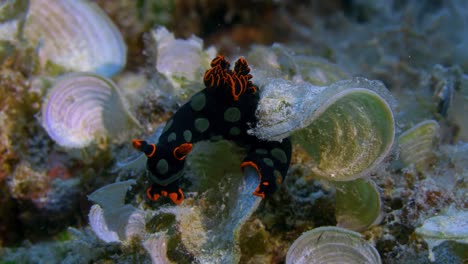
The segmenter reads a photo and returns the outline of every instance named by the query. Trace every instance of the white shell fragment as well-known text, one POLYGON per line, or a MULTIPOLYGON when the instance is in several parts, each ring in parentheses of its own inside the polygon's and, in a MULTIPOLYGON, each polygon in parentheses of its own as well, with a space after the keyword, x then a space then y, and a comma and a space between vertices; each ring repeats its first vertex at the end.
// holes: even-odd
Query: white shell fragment
POLYGON ((171 83, 174 87, 180 87, 183 82, 201 81, 206 68, 199 66, 209 66, 209 62, 216 56, 214 48, 211 48, 205 53, 203 49, 203 40, 195 36, 193 36, 186 40, 180 39, 176 39, 173 34, 164 27, 159 27, 151 32, 152 36, 156 42, 157 46, 156 70, 168 78, 171 83))
POLYGON ((136 184, 136 180, 128 180, 126 181, 116 182, 102 187, 96 190, 88 196, 88 199, 98 204, 106 210, 119 207, 124 205, 124 201, 127 191, 131 189, 131 186, 136 184))
POLYGON ((356 179, 356 180, 344 182, 335 182, 336 190, 336 204, 335 215, 337 223, 337 226, 357 231, 362 231, 372 226, 379 224, 383 217, 381 206, 381 201, 380 194, 375 183, 373 181, 365 179, 356 179))
POLYGON ((292 244, 287 253, 286 260, 286 264, 319 264, 323 263, 332 264, 336 263, 359 264, 378 264, 382 262, 377 251, 370 243, 363 239, 360 234, 343 228, 327 226, 328 227, 319 227, 304 233, 292 244))
POLYGON ((400 135, 398 142, 400 149, 400 158, 406 166, 413 164, 418 171, 424 171, 431 163, 435 159, 435 155, 432 150, 435 143, 439 135, 440 125, 434 120, 428 120, 420 123, 400 135))
POLYGON ((30 45, 37 46, 38 53, 43 67, 48 67, 51 63, 72 71, 90 71, 105 76, 111 76, 120 71, 126 65, 126 53, 127 49, 120 32, 106 14, 93 2, 81 0, 63 0, 59 1, 41 0, 31 0, 28 15, 24 29, 24 34, 30 45))
POLYGON ((225 234, 224 239, 228 237, 232 239, 232 257, 232 263, 238 263, 240 260, 240 232, 244 224, 257 209, 262 199, 252 194, 260 182, 260 178, 256 171, 253 168, 249 167, 244 170, 244 179, 241 186, 239 186, 235 204, 231 210, 229 218, 224 228, 225 234))
POLYGON ((146 212, 124 203, 125 196, 130 187, 135 184, 134 180, 127 181, 110 184, 99 189, 92 193, 88 198, 97 204, 93 205, 88 216, 90 225, 94 233, 101 239, 106 242, 124 242, 133 237, 138 237, 143 240, 147 235, 145 228, 147 214, 151 213, 150 211, 146 212))
POLYGON ((130 113, 127 106, 118 89, 112 81, 94 74, 88 73, 73 73, 62 76, 52 87, 42 108, 42 123, 51 138, 57 142, 61 146, 69 148, 82 148, 87 146, 94 142, 99 142, 103 140, 119 141, 124 140, 131 130, 139 126, 138 122, 130 113))
POLYGON ((132 238, 137 238, 141 240, 145 239, 149 234, 146 232, 145 227, 146 222, 145 220, 147 213, 130 205, 125 205, 111 209, 102 209, 101 205, 96 204, 92 206, 88 215, 89 225, 97 237, 107 243, 115 242, 116 243, 126 243, 132 238))
POLYGON ((445 241, 454 241, 459 243, 468 244, 468 210, 460 211, 452 209, 445 215, 440 215, 429 218, 424 221, 421 227, 416 228, 415 232, 427 242, 429 249, 429 258, 431 261, 435 261, 435 257, 432 250, 445 241))
POLYGON ((173 33, 169 32, 165 27, 159 27, 151 31, 148 44, 154 44, 148 47, 149 54, 153 54, 154 59, 153 63, 155 66, 155 83, 157 94, 162 98, 161 105, 166 109, 178 104, 182 104, 196 92, 203 88, 202 82, 204 73, 210 66, 210 62, 216 55, 216 50, 213 46, 203 50, 203 40, 195 36, 185 39, 176 39, 173 33))
POLYGON ((106 222, 102 208, 98 205, 96 204, 91 207, 89 214, 88 213, 89 224, 91 228, 96 235, 96 236, 102 240, 107 243, 116 242, 120 242, 118 235, 115 231, 110 230, 106 222))
POLYGON ((171 263, 168 259, 166 255, 167 248, 166 241, 166 237, 164 233, 162 232, 157 232, 159 233, 152 234, 148 239, 143 242, 143 246, 144 248, 150 256, 151 260, 153 264, 167 264, 171 263))
POLYGON ((389 104, 391 98, 384 86, 380 82, 359 78, 348 81, 341 81, 326 87, 318 87, 306 82, 297 83, 280 79, 272 79, 264 86, 260 88, 260 101, 256 113, 258 120, 257 126, 248 132, 267 140, 280 140, 291 135, 302 145, 315 161, 312 171, 314 175, 334 181, 346 181, 366 176, 374 167, 378 165, 389 152, 393 144, 395 131, 393 114, 389 104))

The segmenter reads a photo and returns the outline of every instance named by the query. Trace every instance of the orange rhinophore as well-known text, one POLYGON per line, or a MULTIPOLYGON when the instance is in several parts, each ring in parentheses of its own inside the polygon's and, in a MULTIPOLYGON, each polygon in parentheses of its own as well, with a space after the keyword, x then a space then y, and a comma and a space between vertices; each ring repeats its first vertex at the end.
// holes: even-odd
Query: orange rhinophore
POLYGON ((149 187, 148 189, 147 187, 146 194, 148 198, 149 199, 153 201, 157 201, 159 199, 160 195, 156 193, 157 194, 152 194, 151 191, 151 187, 149 187))
POLYGON ((173 154, 176 159, 181 160, 185 159, 186 155, 192 150, 192 144, 190 143, 184 143, 174 149, 173 154))
POLYGON ((154 144, 147 144, 147 142, 143 140, 135 139, 131 141, 134 148, 141 151, 145 153, 146 156, 151 157, 155 154, 156 150, 156 145, 154 144))
POLYGON ((184 195, 181 189, 179 188, 177 193, 174 192, 169 194, 169 198, 173 201, 174 204, 179 205, 184 199, 184 195))

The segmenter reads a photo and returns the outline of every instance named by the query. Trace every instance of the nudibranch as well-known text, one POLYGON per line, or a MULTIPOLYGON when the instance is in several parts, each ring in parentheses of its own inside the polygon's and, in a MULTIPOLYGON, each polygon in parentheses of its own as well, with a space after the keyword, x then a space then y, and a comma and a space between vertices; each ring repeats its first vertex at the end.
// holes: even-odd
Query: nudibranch
POLYGON ((247 130, 255 126, 257 121, 255 113, 259 100, 258 88, 251 81, 252 76, 248 64, 244 58, 240 58, 235 62, 234 70, 230 70, 230 63, 222 56, 218 55, 211 63, 211 68, 206 71, 203 79, 205 88, 191 97, 167 122, 157 144, 135 139, 132 143, 134 148, 144 153, 147 157, 147 165, 149 180, 152 184, 145 193, 150 200, 155 201, 162 196, 168 197, 176 204, 180 204, 184 199, 184 193, 179 187, 179 183, 183 175, 183 169, 186 156, 191 152, 194 143, 204 140, 216 140, 220 138, 232 141, 245 149, 247 154, 240 166, 242 170, 249 166, 255 169, 260 178, 260 184, 252 194, 264 198, 274 193, 285 177, 290 164, 291 154, 291 143, 287 137, 281 141, 270 141, 262 140, 247 133, 247 130))

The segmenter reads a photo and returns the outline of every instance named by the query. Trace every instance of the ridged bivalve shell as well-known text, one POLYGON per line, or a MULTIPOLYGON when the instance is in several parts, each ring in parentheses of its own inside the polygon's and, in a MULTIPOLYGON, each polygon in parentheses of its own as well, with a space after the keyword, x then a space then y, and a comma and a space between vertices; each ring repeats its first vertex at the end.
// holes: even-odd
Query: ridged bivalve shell
POLYGON ((134 128, 139 126, 138 122, 131 114, 128 110, 126 102, 121 96, 119 90, 111 80, 91 73, 71 73, 63 76, 59 78, 48 93, 47 98, 42 108, 42 121, 43 125, 50 137, 63 147, 72 148, 82 148, 87 146, 94 142, 99 142, 102 140, 118 141, 125 140, 128 133, 134 128))
POLYGON ((37 47, 38 52, 42 66, 46 68, 57 65, 67 70, 92 72, 109 77, 120 71, 126 65, 126 53, 127 49, 121 34, 109 17, 93 2, 80 0, 31 0, 28 15, 24 29, 24 34, 30 45, 37 47))
POLYGON ((380 264, 381 260, 377 250, 358 233, 343 228, 327 226, 316 228, 304 233, 294 242, 287 252, 286 261, 287 264, 332 264, 336 263, 357 264, 380 264))
POLYGON ((428 168, 435 158, 433 150, 434 144, 438 141, 440 126, 435 120, 426 120, 416 125, 402 134, 398 137, 398 142, 400 149, 400 158, 406 167, 413 164, 418 171, 423 171, 428 168))

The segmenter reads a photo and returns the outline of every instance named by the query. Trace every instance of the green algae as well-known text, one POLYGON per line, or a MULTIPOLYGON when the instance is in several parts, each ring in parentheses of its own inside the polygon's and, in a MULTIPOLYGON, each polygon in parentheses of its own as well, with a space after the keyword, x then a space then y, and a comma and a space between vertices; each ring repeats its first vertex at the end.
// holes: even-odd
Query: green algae
POLYGON ((336 203, 335 214, 337 221, 337 226, 356 231, 361 231, 367 229, 372 226, 379 224, 382 218, 382 207, 380 194, 375 183, 371 180, 357 179, 353 181, 343 182, 334 182, 336 189, 336 203))
POLYGON ((176 222, 176 216, 172 214, 167 213, 165 214, 159 214, 154 217, 149 221, 146 224, 146 229, 149 233, 153 233, 161 231, 174 232, 173 228, 176 222))

